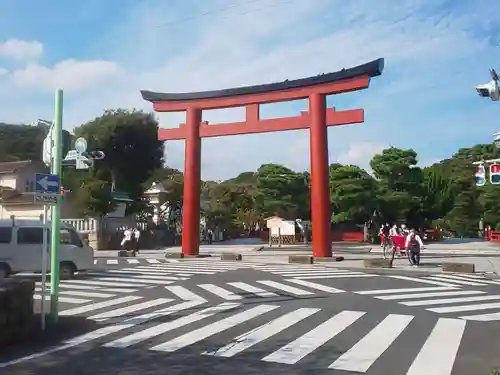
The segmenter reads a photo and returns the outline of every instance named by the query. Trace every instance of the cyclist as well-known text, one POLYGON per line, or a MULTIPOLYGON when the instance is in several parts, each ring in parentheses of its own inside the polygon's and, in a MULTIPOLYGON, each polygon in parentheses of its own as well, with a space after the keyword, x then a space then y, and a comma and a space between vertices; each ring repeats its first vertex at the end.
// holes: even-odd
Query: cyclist
POLYGON ((412 266, 417 267, 420 265, 420 251, 424 246, 420 236, 416 233, 414 229, 411 229, 409 234, 406 239, 405 247, 409 253, 409 261, 412 266))

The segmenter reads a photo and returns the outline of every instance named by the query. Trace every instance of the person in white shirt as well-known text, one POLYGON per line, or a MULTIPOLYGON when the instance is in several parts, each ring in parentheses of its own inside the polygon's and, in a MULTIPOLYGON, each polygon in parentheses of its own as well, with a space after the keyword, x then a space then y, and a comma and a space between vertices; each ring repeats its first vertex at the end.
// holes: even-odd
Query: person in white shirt
POLYGON ((399 234, 398 230, 397 225, 393 225, 389 232, 389 235, 392 236, 399 236, 399 234))
POLYGON ((123 234, 124 236, 121 242, 121 246, 126 250, 128 250, 128 248, 131 242, 132 238, 132 231, 130 228, 126 227, 123 234))
POLYGON ((137 228, 136 227, 133 231, 134 239, 134 245, 135 245, 134 249, 136 253, 139 253, 139 239, 141 234, 139 229, 137 228))
POLYGON ((420 252, 424 245, 419 235, 412 229, 406 239, 405 247, 410 253, 410 263, 417 268, 420 264, 420 252))
POLYGON ((407 236, 410 232, 405 224, 402 224, 401 227, 401 234, 405 236, 407 236))

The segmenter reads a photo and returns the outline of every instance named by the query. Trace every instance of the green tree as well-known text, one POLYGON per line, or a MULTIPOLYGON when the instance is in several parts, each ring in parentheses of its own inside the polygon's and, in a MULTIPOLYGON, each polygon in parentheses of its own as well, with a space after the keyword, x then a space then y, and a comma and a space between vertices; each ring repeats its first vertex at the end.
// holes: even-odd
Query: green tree
POLYGON ((75 129, 75 135, 86 139, 90 150, 102 150, 105 154, 105 159, 95 163, 95 169, 108 171, 112 191, 127 192, 132 200, 139 203, 145 188, 144 183, 148 181, 155 171, 162 167, 164 150, 163 143, 157 140, 158 124, 153 115, 139 111, 119 110, 108 110, 101 116, 75 129))
MULTIPOLYGON (((42 156, 43 141, 48 133, 48 127, 44 126, 12 125, 0 123, 0 162, 27 160, 31 160, 42 161, 42 156)), ((69 150, 72 139, 72 137, 68 131, 63 130, 63 155, 69 150)))
POLYGON ((308 175, 301 173, 297 173, 284 166, 275 164, 264 164, 257 170, 257 201, 261 212, 266 216, 277 215, 289 219, 295 219, 309 210, 304 208, 309 206, 308 191, 308 175))
POLYGON ((422 214, 421 210, 422 200, 422 189, 423 177, 422 170, 417 166, 417 155, 415 151, 411 149, 404 150, 398 148, 392 147, 382 151, 382 153, 374 156, 370 163, 370 165, 374 172, 375 177, 378 181, 377 198, 380 213, 385 220, 392 222, 405 222, 411 226, 418 227, 422 226, 422 214))
POLYGON ((500 186, 496 185, 488 184, 479 189, 479 203, 481 206, 481 213, 483 218, 486 225, 491 225, 494 229, 500 222, 500 186))
POLYGON ((81 209, 84 215, 101 217, 115 209, 116 205, 112 198, 111 184, 109 181, 109 173, 104 170, 92 169, 87 175, 85 179, 81 181, 81 184, 75 197, 75 202, 81 209))
POLYGON ((331 166, 329 176, 332 207, 332 221, 337 223, 344 222, 352 222, 358 224, 362 224, 368 221, 372 215, 373 211, 376 207, 376 181, 364 170, 356 166, 350 165, 340 166, 336 164, 331 166))
POLYGON ((423 169, 423 194, 422 198, 423 214, 428 224, 436 220, 441 219, 453 208, 454 198, 452 180, 448 173, 438 163, 423 169))

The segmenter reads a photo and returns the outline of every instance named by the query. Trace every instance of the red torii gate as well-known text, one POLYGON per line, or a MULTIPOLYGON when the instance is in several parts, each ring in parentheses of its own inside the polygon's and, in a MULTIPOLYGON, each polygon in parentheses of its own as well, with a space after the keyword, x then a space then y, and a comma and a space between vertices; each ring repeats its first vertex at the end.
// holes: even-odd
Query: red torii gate
POLYGON ((326 108, 326 95, 343 93, 369 88, 370 78, 383 74, 384 59, 380 58, 371 62, 348 69, 312 77, 269 84, 212 91, 185 93, 160 93, 141 90, 142 98, 153 103, 155 112, 173 112, 186 111, 186 124, 182 124, 177 128, 169 128, 159 129, 158 139, 163 141, 174 140, 185 140, 185 155, 184 180, 182 250, 185 256, 193 256, 199 254, 199 241, 201 157, 201 138, 210 137, 304 129, 310 128, 312 238, 313 256, 318 257, 331 257, 331 208, 328 177, 328 138, 327 127, 364 122, 364 110, 360 109, 337 111, 333 108, 326 108), (273 119, 260 119, 259 112, 260 104, 288 101, 309 98, 309 112, 302 112, 299 116, 273 119), (218 124, 210 124, 202 121, 202 111, 206 109, 220 109, 242 106, 246 107, 246 120, 241 122, 218 124))

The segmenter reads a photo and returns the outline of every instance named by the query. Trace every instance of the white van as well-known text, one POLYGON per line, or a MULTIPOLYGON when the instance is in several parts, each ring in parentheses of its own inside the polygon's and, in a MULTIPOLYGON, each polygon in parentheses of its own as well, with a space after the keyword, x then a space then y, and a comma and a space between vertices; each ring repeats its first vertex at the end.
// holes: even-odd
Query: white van
MULTIPOLYGON (((37 273, 42 271, 43 230, 47 232, 48 245, 47 264, 47 270, 50 271, 50 249, 51 223, 44 224, 40 221, 32 220, 17 220, 0 220, 0 279, 7 277, 12 274, 22 272, 33 272, 37 273)), ((60 233, 60 244, 58 254, 60 266, 60 279, 73 278, 75 272, 88 270, 93 267, 93 249, 84 241, 73 227, 61 222, 60 233)))

